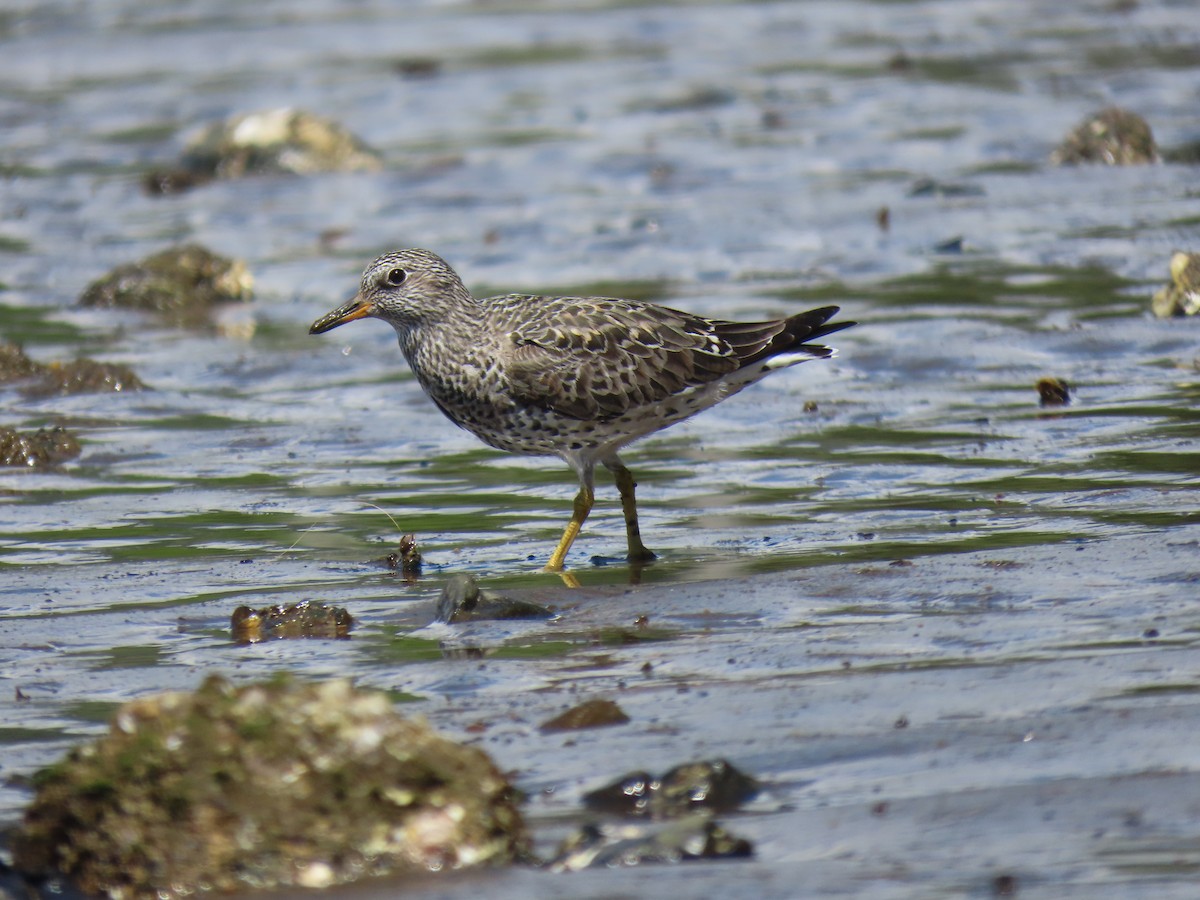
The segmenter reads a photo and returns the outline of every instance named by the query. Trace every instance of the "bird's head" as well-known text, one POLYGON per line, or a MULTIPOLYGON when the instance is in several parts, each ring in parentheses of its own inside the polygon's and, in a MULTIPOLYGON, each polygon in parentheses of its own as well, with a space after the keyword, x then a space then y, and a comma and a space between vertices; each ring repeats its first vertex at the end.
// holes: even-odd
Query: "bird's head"
POLYGON ((382 318, 398 328, 410 328, 426 322, 444 318, 453 305, 472 302, 472 298, 453 269, 435 253, 421 249, 405 249, 383 255, 370 264, 363 273, 358 293, 345 304, 318 319, 310 328, 310 334, 321 334, 348 322, 365 317, 382 318))

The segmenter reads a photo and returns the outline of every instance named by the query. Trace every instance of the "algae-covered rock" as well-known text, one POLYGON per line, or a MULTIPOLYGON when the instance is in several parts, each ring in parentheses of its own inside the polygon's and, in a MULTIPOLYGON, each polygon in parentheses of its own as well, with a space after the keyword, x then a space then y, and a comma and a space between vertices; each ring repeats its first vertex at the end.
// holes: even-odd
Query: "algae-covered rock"
POLYGON ((27 356, 21 346, 15 343, 0 343, 0 384, 5 384, 33 377, 43 371, 44 367, 27 356))
POLYGON ((344 608, 303 601, 292 605, 277 605, 256 610, 246 606, 237 607, 231 617, 231 632, 234 640, 239 643, 256 643, 268 640, 302 638, 348 638, 354 620, 344 608))
POLYGON ((48 429, 44 428, 33 432, 19 432, 6 428, 0 428, 0 465, 33 468, 51 466, 76 456, 81 452, 80 444, 73 434, 63 427, 58 426, 48 429))
POLYGON ((146 387, 132 370, 121 364, 99 362, 86 358, 81 358, 68 362, 57 362, 49 364, 40 378, 28 388, 27 394, 37 395, 140 391, 146 387))
POLYGON ((249 300, 252 293, 253 279, 242 261, 224 258, 194 243, 167 249, 137 262, 118 266, 107 275, 89 285, 80 298, 80 305, 86 307, 118 307, 154 311, 162 314, 175 324, 194 325, 206 322, 210 311, 215 304, 249 300))
POLYGON ((1172 255, 1170 262, 1171 282, 1153 295, 1151 303, 1152 313, 1161 318, 1195 315, 1200 312, 1200 253, 1190 253, 1178 251, 1172 255))
POLYGON ((129 367, 118 364, 104 363, 82 357, 70 362, 55 362, 44 365, 29 358, 21 347, 14 343, 0 344, 0 385, 23 381, 28 382, 23 389, 24 393, 34 396, 102 392, 136 391, 146 389, 144 384, 129 367))
POLYGON ((320 888, 369 876, 508 862, 527 854, 527 837, 509 784, 482 750, 459 745, 435 733, 423 720, 399 716, 384 693, 357 689, 344 679, 306 685, 284 679, 238 687, 214 675, 195 692, 159 694, 127 703, 116 712, 107 735, 70 751, 64 759, 35 777, 37 793, 12 841, 15 868, 33 877, 58 870, 84 891, 120 898, 171 898, 257 888, 320 888))
POLYGON ((1051 156, 1052 162, 1057 165, 1073 165, 1089 163, 1098 163, 1110 165, 1136 165, 1158 162, 1159 156, 1152 131, 1144 119, 1135 113, 1112 106, 1089 117, 1072 130, 1051 156))
POLYGON ((151 172, 145 182, 147 189, 156 193, 174 193, 214 179, 232 179, 261 174, 310 174, 324 172, 378 171, 383 167, 379 154, 336 122, 298 109, 281 108, 236 116, 208 127, 188 143, 177 170, 151 172))

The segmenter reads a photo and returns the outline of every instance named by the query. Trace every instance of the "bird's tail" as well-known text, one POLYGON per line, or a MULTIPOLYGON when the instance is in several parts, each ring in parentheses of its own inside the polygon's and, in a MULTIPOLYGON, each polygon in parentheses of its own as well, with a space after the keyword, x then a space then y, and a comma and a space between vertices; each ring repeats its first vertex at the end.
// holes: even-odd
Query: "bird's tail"
POLYGON ((734 347, 743 368, 762 362, 768 368, 782 368, 810 359, 830 358, 837 352, 834 348, 815 342, 821 338, 856 325, 853 321, 829 322, 840 309, 836 305, 811 310, 782 319, 756 323, 722 323, 718 330, 719 336, 734 347))

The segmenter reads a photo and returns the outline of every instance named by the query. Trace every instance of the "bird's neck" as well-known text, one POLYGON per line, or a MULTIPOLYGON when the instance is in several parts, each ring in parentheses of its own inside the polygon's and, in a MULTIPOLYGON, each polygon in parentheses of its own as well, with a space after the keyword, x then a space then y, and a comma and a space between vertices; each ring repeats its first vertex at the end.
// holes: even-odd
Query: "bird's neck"
POLYGON ((433 359, 443 360, 454 353, 453 348, 463 342, 463 335, 475 335, 484 331, 485 310, 473 297, 427 311, 434 314, 423 316, 416 321, 391 322, 397 334, 400 346, 410 366, 419 371, 434 366, 433 359))

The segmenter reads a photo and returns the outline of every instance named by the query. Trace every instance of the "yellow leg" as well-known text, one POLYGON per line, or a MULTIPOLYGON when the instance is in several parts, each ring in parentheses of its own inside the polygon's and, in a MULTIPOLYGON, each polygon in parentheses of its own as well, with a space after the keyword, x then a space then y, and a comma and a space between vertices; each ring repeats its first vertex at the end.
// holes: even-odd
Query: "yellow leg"
POLYGON ((628 554, 627 559, 631 562, 646 562, 656 558, 655 554, 644 545, 641 539, 635 499, 635 484, 631 471, 618 460, 605 463, 606 467, 613 473, 616 485, 619 490, 626 527, 628 554))
POLYGON ((566 555, 580 531, 594 504, 594 490, 590 487, 584 484, 574 500, 573 513, 560 541, 544 569, 548 572, 561 572, 566 555))

